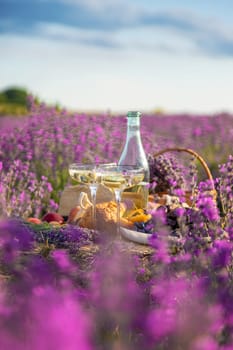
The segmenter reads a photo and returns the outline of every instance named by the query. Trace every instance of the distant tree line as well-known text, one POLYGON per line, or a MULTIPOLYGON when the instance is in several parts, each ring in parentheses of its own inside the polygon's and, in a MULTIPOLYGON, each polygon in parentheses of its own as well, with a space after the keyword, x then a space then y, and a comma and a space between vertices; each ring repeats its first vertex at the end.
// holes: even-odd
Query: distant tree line
POLYGON ((28 105, 27 104, 27 98, 28 94, 27 90, 22 88, 12 87, 13 88, 8 88, 0 92, 0 103, 6 103, 19 105, 24 106, 28 105))
MULTIPOLYGON (((1 116, 12 115, 24 115, 28 114, 29 107, 28 102, 28 96, 33 94, 26 89, 21 87, 10 87, 0 91, 0 118, 1 116)), ((43 102, 41 99, 36 96, 33 95, 34 102, 39 105, 39 104, 43 102)), ((62 109, 62 108, 59 103, 54 104, 51 106, 55 107, 58 111, 62 109)))
POLYGON ((27 97, 29 93, 26 89, 19 87, 10 87, 0 91, 0 115, 25 115, 27 112, 27 97))

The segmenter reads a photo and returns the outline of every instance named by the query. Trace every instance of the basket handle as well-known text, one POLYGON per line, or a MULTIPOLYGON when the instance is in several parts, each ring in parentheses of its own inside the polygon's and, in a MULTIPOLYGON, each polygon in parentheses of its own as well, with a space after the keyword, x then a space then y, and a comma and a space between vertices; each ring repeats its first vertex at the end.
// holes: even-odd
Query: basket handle
POLYGON ((192 155, 197 159, 198 159, 201 164, 203 167, 208 178, 209 179, 213 190, 215 190, 213 177, 207 164, 203 158, 196 152, 193 150, 188 148, 172 147, 171 148, 167 148, 153 154, 153 156, 154 158, 167 152, 174 151, 180 152, 184 152, 188 153, 192 155))

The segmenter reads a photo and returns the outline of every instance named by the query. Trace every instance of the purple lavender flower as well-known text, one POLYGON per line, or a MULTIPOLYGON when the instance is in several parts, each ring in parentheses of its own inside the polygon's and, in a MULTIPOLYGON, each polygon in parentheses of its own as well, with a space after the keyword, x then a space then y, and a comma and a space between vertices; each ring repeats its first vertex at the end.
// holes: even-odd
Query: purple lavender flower
POLYGON ((233 249, 232 242, 231 242, 224 240, 215 240, 212 250, 212 261, 213 267, 214 269, 226 267, 232 262, 232 253, 233 249))

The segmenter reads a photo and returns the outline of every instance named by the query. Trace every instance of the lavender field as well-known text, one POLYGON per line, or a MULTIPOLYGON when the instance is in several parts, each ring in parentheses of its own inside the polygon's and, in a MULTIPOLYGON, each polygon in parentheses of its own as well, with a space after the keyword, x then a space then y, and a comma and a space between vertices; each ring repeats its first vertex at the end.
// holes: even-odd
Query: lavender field
POLYGON ((187 209, 179 208, 174 212, 176 219, 176 228, 171 227, 165 207, 152 211, 153 233, 150 243, 153 252, 148 259, 121 250, 121 241, 109 246, 108 233, 84 229, 72 225, 56 228, 30 224, 25 220, 29 217, 41 218, 46 212, 57 212, 61 193, 70 184, 68 165, 75 161, 113 162, 119 159, 126 138, 126 121, 123 115, 70 113, 65 111, 58 111, 45 105, 35 106, 31 100, 31 110, 28 116, 16 120, 6 117, 2 119, 0 141, 0 217, 0 349, 9 350, 54 350, 95 349, 202 350, 233 349, 233 154, 232 150, 233 130, 233 116, 226 114, 207 116, 183 115, 143 115, 141 122, 142 141, 151 166, 151 193, 155 192, 162 175, 170 185, 170 190, 182 199, 184 192, 183 185, 197 188, 193 206, 187 209), (167 153, 156 161, 152 154, 169 147, 191 148, 204 158, 212 174, 217 195, 216 202, 211 195, 209 182, 200 164, 187 155, 167 153), (87 244, 98 245, 100 250, 83 265, 80 253, 87 244))

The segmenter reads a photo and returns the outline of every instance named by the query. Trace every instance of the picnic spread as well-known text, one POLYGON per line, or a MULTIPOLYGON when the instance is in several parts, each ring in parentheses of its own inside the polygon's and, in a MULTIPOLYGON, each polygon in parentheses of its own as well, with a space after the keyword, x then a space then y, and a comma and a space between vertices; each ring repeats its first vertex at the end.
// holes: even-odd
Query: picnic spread
POLYGON ((189 183, 189 188, 185 189, 182 176, 177 176, 177 168, 173 170, 173 163, 168 164, 167 159, 163 158, 165 153, 185 153, 192 156, 201 166, 208 181, 208 185, 205 190, 205 194, 216 204, 216 193, 212 175, 205 161, 198 153, 191 149, 176 147, 166 148, 147 156, 142 145, 140 131, 140 122, 141 112, 133 111, 127 113, 127 133, 125 145, 120 158, 118 162, 109 163, 93 162, 71 163, 68 170, 72 183, 66 186, 60 196, 59 207, 57 213, 46 213, 42 219, 31 218, 27 220, 37 232, 36 239, 40 244, 44 245, 42 249, 45 256, 53 247, 71 249, 74 256, 91 260, 99 250, 103 239, 109 243, 109 248, 116 244, 121 251, 127 251, 142 257, 151 257, 154 252, 153 239, 157 237, 158 227, 162 216, 167 229, 166 233, 167 239, 171 252, 177 253, 182 247, 182 237, 189 229, 192 224, 192 218, 197 210, 196 201, 199 194, 197 184, 189 183), (74 239, 74 231, 79 233, 79 239, 74 239), (69 230, 73 232, 69 238, 69 230))

